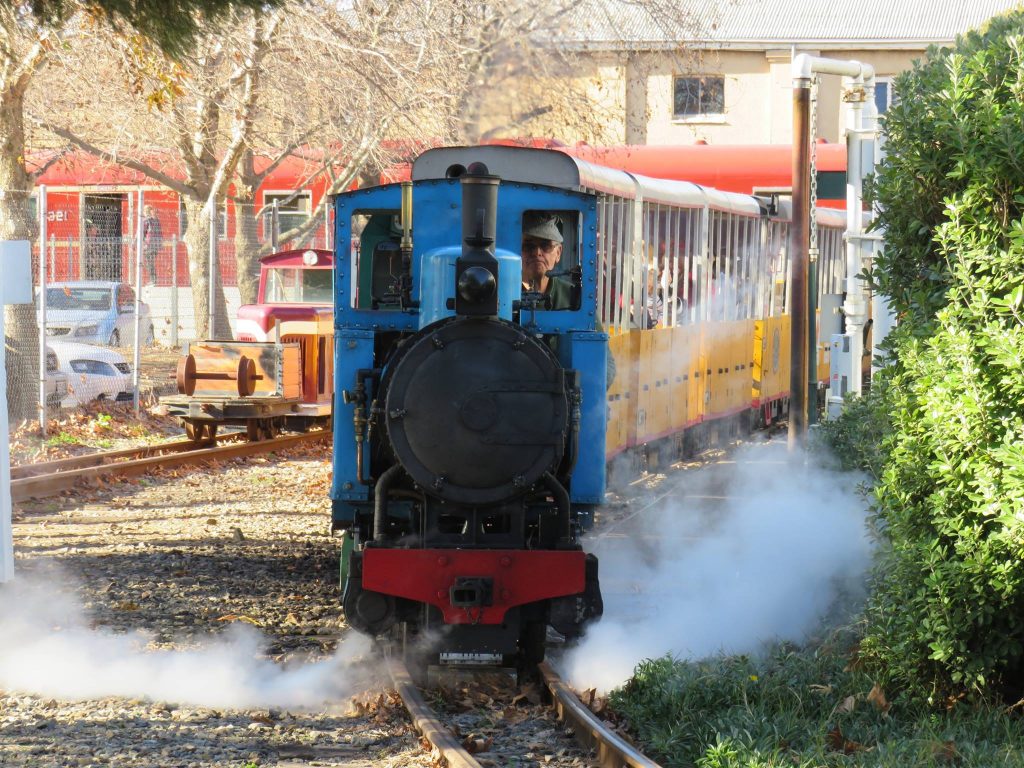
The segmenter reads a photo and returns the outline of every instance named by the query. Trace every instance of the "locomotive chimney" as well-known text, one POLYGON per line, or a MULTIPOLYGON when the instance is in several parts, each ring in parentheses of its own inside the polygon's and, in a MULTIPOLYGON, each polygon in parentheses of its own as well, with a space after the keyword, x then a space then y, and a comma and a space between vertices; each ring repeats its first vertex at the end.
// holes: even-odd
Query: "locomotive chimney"
POLYGON ((462 186, 462 254, 456 263, 456 291, 455 306, 456 314, 468 316, 494 316, 498 314, 498 263, 495 257, 495 249, 498 187, 501 178, 489 174, 488 168, 482 163, 473 163, 460 178, 462 186))

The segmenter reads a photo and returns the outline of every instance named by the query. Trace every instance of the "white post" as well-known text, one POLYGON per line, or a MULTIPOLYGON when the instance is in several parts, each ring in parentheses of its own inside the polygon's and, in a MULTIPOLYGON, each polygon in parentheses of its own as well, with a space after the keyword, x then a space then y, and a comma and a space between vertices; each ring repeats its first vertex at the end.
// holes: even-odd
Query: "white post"
POLYGON ((331 226, 330 215, 332 206, 329 199, 327 203, 324 207, 325 242, 325 249, 330 250, 332 247, 332 241, 333 233, 331 230, 331 226))
POLYGON ((171 306, 171 344, 172 348, 177 348, 178 342, 178 325, 179 321, 178 298, 177 252, 178 246, 178 237, 176 233, 172 238, 171 292, 170 296, 171 306))
POLYGON ((47 278, 47 192, 45 184, 38 187, 39 241, 39 280, 40 284, 39 303, 39 402, 38 400, 40 430, 44 438, 47 433, 46 372, 46 304, 47 278))
POLYGON ((208 316, 207 339, 215 339, 215 306, 216 272, 217 229, 216 208, 214 198, 210 197, 208 204, 209 221, 208 272, 208 316))
MULTIPOLYGON (((7 405, 6 344, 0 344, 0 583, 14 579, 14 568, 9 440, 9 414, 7 405)), ((0 241, 0 270, 5 278, 0 282, 0 294, 3 300, 0 304, 32 304, 32 292, 31 248, 28 240, 15 241, 0 241)), ((4 334, 4 312, 0 310, 0 335, 4 334)))
POLYGON ((134 413, 137 419, 140 411, 140 376, 141 354, 141 290, 142 282, 141 277, 143 248, 144 204, 144 192, 140 186, 138 193, 135 262, 134 334, 133 377, 133 399, 134 413))

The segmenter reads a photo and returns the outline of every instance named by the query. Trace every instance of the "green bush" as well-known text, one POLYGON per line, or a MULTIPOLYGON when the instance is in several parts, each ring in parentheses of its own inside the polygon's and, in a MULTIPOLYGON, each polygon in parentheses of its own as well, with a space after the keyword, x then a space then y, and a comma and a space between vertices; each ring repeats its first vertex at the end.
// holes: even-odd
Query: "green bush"
POLYGON ((915 698, 994 693, 1020 697, 1024 656, 1024 305, 1024 11, 993 19, 984 31, 965 36, 953 50, 933 50, 895 85, 902 101, 886 117, 889 155, 875 184, 886 230, 885 252, 876 260, 874 280, 891 297, 903 324, 890 343, 896 359, 885 373, 878 408, 891 419, 892 431, 881 449, 885 458, 875 493, 878 524, 890 545, 876 574, 863 652, 881 678, 915 698))
POLYGON ((1024 720, 1006 708, 988 705, 937 712, 924 704, 892 704, 858 662, 857 635, 844 629, 819 646, 800 650, 785 646, 774 648, 762 658, 726 657, 697 662, 678 661, 667 657, 641 663, 630 682, 610 695, 610 703, 639 742, 644 752, 664 765, 703 768, 817 768, 848 766, 867 768, 901 766, 1021 766, 1024 762, 1024 720))

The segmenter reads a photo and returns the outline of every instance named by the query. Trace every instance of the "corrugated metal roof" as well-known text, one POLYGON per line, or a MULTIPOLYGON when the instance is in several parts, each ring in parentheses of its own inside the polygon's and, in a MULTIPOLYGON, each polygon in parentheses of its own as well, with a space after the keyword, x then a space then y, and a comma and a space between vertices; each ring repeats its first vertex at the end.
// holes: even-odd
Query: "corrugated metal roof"
POLYGON ((1022 0, 832 0, 813 2, 806 0, 711 0, 693 3, 689 13, 685 2, 662 5, 655 1, 650 8, 631 0, 589 0, 579 6, 572 23, 562 31, 561 40, 589 46, 612 47, 649 44, 657 47, 688 42, 727 47, 834 47, 872 43, 872 47, 924 47, 930 43, 951 43, 956 36, 981 25, 992 16, 1023 7, 1022 0))

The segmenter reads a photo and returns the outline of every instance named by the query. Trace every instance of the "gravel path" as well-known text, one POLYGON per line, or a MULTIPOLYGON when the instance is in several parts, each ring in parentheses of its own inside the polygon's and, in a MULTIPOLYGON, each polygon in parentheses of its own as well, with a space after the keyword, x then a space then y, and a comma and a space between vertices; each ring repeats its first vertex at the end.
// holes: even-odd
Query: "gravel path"
POLYGON ((329 535, 329 453, 321 448, 177 472, 24 506, 15 512, 14 529, 18 579, 0 589, 0 766, 159 766, 164 767, 308 765, 428 766, 433 763, 408 725, 398 704, 382 693, 379 681, 346 665, 346 658, 363 657, 362 671, 376 667, 363 644, 352 648, 338 614, 337 541, 329 535), (331 746, 330 754, 309 752, 308 745, 331 746))

